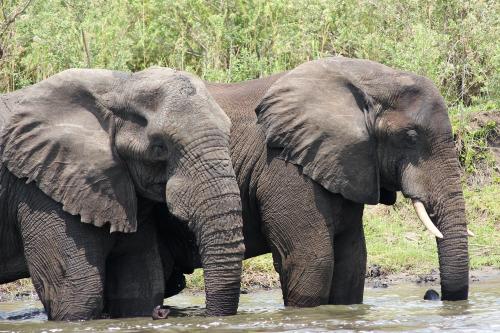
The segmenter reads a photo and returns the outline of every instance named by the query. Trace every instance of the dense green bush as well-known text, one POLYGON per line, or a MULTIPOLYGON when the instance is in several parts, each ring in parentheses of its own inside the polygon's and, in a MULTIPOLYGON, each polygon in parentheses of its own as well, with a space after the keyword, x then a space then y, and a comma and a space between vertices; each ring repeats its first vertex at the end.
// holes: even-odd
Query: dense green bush
MULTIPOLYGON (((5 53, 0 74, 0 90, 7 91, 38 81, 54 73, 69 67, 101 67, 125 70, 138 70, 155 64, 189 70, 209 80, 236 81, 257 77, 291 68, 307 60, 334 54, 372 59, 395 67, 423 74, 435 81, 450 104, 469 104, 486 99, 498 100, 500 88, 500 49, 499 6, 496 0, 476 1, 387 0, 307 0, 303 1, 267 0, 73 0, 36 0, 31 4, 25 14, 19 17, 8 35, 3 37, 5 53)), ((18 1, 4 0, 7 11, 11 10, 18 1)))

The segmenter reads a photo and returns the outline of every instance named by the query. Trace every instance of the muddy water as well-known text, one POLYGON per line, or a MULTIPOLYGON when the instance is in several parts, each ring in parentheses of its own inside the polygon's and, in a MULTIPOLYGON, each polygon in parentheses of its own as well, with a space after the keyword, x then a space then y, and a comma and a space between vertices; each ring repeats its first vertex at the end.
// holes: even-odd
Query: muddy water
POLYGON ((419 286, 412 284, 402 284, 385 288, 367 288, 365 292, 365 304, 350 306, 324 306, 307 309, 285 309, 282 305, 280 290, 254 292, 247 295, 242 295, 240 308, 237 316, 221 318, 202 317, 203 296, 182 294, 168 300, 168 304, 176 306, 174 315, 163 321, 153 321, 147 318, 135 318, 120 320, 104 320, 67 323, 47 322, 40 303, 20 301, 0 304, 0 331, 71 332, 87 331, 92 332, 147 332, 151 331, 168 332, 224 331, 229 332, 239 331, 266 332, 322 332, 326 331, 353 332, 393 332, 397 331, 414 332, 500 332, 500 278, 474 283, 471 287, 470 300, 461 302, 422 301, 422 296, 430 286, 419 286), (8 316, 18 318, 8 320, 8 316), (19 319, 25 317, 29 319, 19 319))

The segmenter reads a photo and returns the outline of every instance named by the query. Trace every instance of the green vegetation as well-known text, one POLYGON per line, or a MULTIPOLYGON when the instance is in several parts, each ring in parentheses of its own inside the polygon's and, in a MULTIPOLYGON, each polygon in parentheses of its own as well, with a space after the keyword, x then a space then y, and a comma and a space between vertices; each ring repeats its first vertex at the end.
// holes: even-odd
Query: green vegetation
MULTIPOLYGON (((307 60, 334 54, 375 60, 391 66, 425 75, 436 83, 450 104, 460 103, 470 105, 485 99, 498 100, 500 89, 500 48, 499 3, 494 0, 470 1, 453 0, 445 1, 413 0, 406 1, 336 0, 306 0, 302 1, 280 0, 217 0, 34 0, 1 37, 4 53, 3 65, 0 71, 0 90, 11 90, 35 82, 69 67, 100 67, 123 70, 138 70, 153 65, 161 65, 191 71, 208 80, 237 81, 261 76, 289 69, 307 60)), ((28 0, 1 0, 7 16, 28 0)))
MULTIPOLYGON (((274 268, 272 256, 271 254, 266 254, 251 259, 245 260, 243 264, 242 290, 253 288, 268 288, 279 287, 279 277, 274 268)), ((196 269, 193 274, 186 276, 187 288, 191 290, 200 290, 204 288, 203 271, 202 269, 196 269)))
MULTIPOLYGON (((340 55, 369 59, 426 76, 434 81, 449 105, 461 162, 464 169, 464 182, 470 224, 477 236, 471 239, 472 267, 488 265, 500 267, 499 209, 495 205, 499 197, 498 163, 487 148, 498 138, 498 114, 500 106, 500 3, 494 0, 463 1, 397 0, 378 1, 370 0, 271 0, 39 0, 0 0, 0 63, 0 92, 7 92, 39 81, 69 67, 94 67, 135 71, 154 65, 172 67, 192 72, 208 80, 231 82, 259 77, 289 69, 305 61, 330 55, 340 55)), ((436 266, 435 243, 420 227, 403 199, 391 208, 368 208, 365 221, 370 263, 376 263, 390 271, 410 270, 422 272, 436 266)), ((267 274, 273 271, 271 257, 267 255, 245 262, 246 281, 259 279, 261 285, 276 283, 276 276, 267 274)), ((197 272, 189 279, 190 286, 200 286, 201 273, 197 272)))

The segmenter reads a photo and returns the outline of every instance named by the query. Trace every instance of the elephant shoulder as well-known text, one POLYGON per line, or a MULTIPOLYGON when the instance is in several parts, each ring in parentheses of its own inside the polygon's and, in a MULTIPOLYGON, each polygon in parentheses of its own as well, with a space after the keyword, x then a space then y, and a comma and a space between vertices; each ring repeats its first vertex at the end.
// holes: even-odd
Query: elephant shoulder
POLYGON ((287 73, 284 72, 265 77, 234 83, 216 83, 206 82, 206 85, 210 93, 221 107, 231 119, 233 123, 243 120, 247 120, 255 123, 256 121, 255 109, 262 100, 267 91, 272 85, 277 80, 287 73))

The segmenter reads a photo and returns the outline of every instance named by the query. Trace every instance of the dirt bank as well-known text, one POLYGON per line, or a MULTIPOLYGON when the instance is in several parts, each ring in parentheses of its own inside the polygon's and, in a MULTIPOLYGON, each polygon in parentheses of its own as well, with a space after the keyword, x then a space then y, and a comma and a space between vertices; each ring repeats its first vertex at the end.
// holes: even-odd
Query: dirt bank
MULTIPOLYGON (((428 274, 414 274, 406 273, 384 274, 376 264, 375 267, 370 267, 367 273, 367 277, 364 286, 376 288, 387 288, 391 286, 403 283, 410 283, 423 284, 431 286, 439 286, 440 284, 439 272, 437 270, 433 270, 428 274)), ((480 269, 471 271, 469 277, 471 284, 481 281, 486 281, 492 279, 500 279, 500 269, 489 267, 483 267, 480 269)))
MULTIPOLYGON (((405 273, 387 274, 377 265, 373 265, 368 268, 365 286, 371 288, 389 288, 395 285, 405 283, 410 283, 423 284, 431 286, 439 286, 439 273, 434 270, 427 274, 415 274, 405 273)), ((0 286, 0 302, 6 302, 26 300, 37 300, 38 298, 29 279, 24 279, 16 282, 0 286)), ((265 276, 260 275, 256 281, 246 280, 246 285, 242 289, 242 293, 245 294, 261 290, 267 290, 281 287, 277 276, 265 276)), ((500 279, 500 268, 484 267, 470 272, 470 281, 472 285, 480 281, 485 281, 493 279, 500 279)), ((196 288, 186 288, 184 292, 197 294, 203 290, 196 288)))

